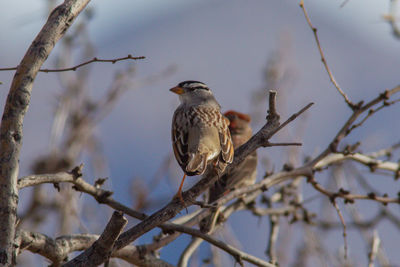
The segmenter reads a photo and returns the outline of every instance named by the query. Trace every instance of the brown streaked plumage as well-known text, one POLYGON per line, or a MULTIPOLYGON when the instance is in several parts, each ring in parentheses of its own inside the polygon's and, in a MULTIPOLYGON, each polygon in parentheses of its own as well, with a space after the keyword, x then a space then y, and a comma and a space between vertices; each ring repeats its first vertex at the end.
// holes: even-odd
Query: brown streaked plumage
POLYGON ((178 162, 185 174, 178 191, 178 195, 182 200, 181 191, 185 176, 202 175, 207 170, 210 165, 219 173, 223 171, 227 165, 231 163, 233 159, 234 151, 229 129, 229 120, 220 113, 220 107, 209 88, 203 83, 195 81, 186 81, 169 90, 179 95, 181 104, 175 111, 172 122, 172 141, 174 154, 178 162))
MULTIPOLYGON (((248 156, 236 167, 234 171, 224 175, 209 189, 208 203, 211 203, 218 199, 231 190, 250 185, 254 183, 256 179, 257 156, 256 152, 254 152, 248 156)), ((229 111, 223 114, 230 120, 229 128, 233 143, 235 149, 247 142, 252 137, 252 130, 250 126, 250 117, 246 114, 235 111, 229 111)), ((217 213, 214 213, 202 220, 200 227, 201 231, 205 232, 209 232, 212 226, 217 219, 217 213)))

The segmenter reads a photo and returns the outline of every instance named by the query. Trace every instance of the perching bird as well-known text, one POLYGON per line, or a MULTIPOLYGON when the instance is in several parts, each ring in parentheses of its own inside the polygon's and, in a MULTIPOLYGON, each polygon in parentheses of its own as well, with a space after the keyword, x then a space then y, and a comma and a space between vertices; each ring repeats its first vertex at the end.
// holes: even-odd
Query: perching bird
MULTIPOLYGON (((257 156, 256 151, 245 158, 234 170, 234 171, 224 175, 218 180, 215 183, 209 190, 208 203, 211 203, 218 199, 231 190, 254 184, 256 178, 257 156)), ((248 115, 240 113, 236 111, 229 111, 224 114, 230 121, 229 127, 235 149, 247 142, 252 137, 252 130, 250 126, 250 118, 248 115)), ((209 232, 218 214, 215 212, 201 221, 200 226, 201 231, 205 232, 209 232)))
POLYGON ((196 81, 185 81, 180 83, 175 87, 169 90, 178 94, 181 104, 175 111, 172 122, 172 143, 175 156, 184 173, 177 195, 183 202, 182 192, 182 188, 186 175, 191 176, 204 174, 207 169, 211 169, 220 173, 224 170, 226 166, 232 162, 234 154, 234 150, 229 129, 229 120, 220 113, 220 106, 214 97, 210 89, 204 83, 196 81))

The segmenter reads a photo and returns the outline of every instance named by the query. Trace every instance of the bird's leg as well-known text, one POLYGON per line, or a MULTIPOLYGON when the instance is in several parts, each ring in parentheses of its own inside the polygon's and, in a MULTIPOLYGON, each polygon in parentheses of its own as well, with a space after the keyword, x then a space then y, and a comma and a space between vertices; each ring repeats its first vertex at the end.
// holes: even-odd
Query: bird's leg
POLYGON ((178 191, 174 197, 175 199, 175 197, 179 197, 180 200, 184 207, 185 207, 186 211, 187 211, 186 205, 182 195, 182 190, 185 178, 186 178, 186 174, 185 172, 183 177, 179 188, 178 191))

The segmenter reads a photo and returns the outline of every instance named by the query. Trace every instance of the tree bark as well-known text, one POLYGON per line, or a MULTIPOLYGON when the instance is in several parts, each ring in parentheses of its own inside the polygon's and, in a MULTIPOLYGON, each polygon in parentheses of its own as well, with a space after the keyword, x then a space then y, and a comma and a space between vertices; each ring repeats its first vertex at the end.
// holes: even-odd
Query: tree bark
POLYGON ((51 52, 58 40, 63 36, 74 20, 86 6, 90 0, 65 0, 64 3, 53 10, 44 26, 30 46, 17 69, 8 95, 3 114, 0 129, 0 235, 0 265, 10 265, 15 264, 14 245, 16 218, 18 199, 17 179, 19 168, 19 158, 23 135, 22 130, 24 116, 29 106, 33 83, 39 70, 51 52))

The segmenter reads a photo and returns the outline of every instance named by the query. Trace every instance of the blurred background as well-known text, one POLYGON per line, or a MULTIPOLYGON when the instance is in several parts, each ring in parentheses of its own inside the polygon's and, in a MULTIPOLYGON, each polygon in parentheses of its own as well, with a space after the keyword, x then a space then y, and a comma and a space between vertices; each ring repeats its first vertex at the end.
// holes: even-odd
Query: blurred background
MULTIPOLYGON (((24 136, 20 162, 20 177, 34 173, 47 173, 71 168, 81 163, 85 163, 84 178, 92 184, 99 177, 109 177, 103 188, 113 191, 116 200, 149 214, 165 205, 177 191, 183 173, 172 156, 170 133, 172 115, 179 102, 177 97, 167 90, 183 80, 200 80, 211 88, 224 111, 232 109, 251 115, 255 132, 265 123, 268 89, 278 90, 278 111, 284 120, 308 103, 316 103, 309 111, 273 138, 275 142, 303 142, 300 148, 276 147, 259 150, 258 180, 268 171, 279 171, 286 162, 299 167, 307 156, 314 156, 326 147, 351 113, 349 109, 330 81, 322 63, 314 38, 297 1, 248 1, 118 0, 112 1, 98 0, 91 2, 53 51, 43 68, 63 68, 73 66, 96 57, 106 59, 132 56, 146 56, 144 60, 109 63, 93 63, 74 72, 54 73, 39 73, 34 84, 31 103, 24 121, 24 136)), ((384 16, 392 13, 395 1, 383 0, 347 1, 309 0, 304 3, 313 24, 317 28, 321 45, 330 68, 339 84, 353 102, 372 99, 385 90, 399 85, 400 43, 384 16)), ((61 185, 60 193, 50 184, 33 189, 21 189, 19 210, 22 226, 54 237, 69 233, 101 233, 112 212, 110 208, 96 204, 92 197, 72 191, 70 185, 61 185)), ((0 67, 15 67, 45 22, 49 12, 61 1, 30 0, 10 1, 0 1, 0 67)), ((346 145, 361 141, 360 151, 371 152, 388 147, 399 141, 400 124, 399 119, 400 106, 394 105, 379 112, 343 141, 346 145)), ((267 218, 258 218, 243 210, 230 218, 229 223, 217 236, 254 255, 265 259, 269 223, 267 218), (242 231, 244 222, 251 231, 242 231)), ((289 224, 289 219, 283 217, 284 226, 279 238, 280 266, 295 266, 306 234, 317 234, 317 229, 311 227, 306 231, 302 223, 289 224)), ((342 227, 323 232, 320 246, 330 254, 322 257, 311 257, 305 266, 344 266, 342 227)), ((376 227, 391 266, 400 266, 400 256, 398 252, 399 226, 384 220, 376 227)), ((329 204, 329 200, 315 192, 307 183, 301 188, 307 208, 317 214, 317 218, 339 222, 336 212, 329 204)), ((349 254, 352 266, 366 266, 369 245, 357 229, 348 229, 349 254)), ((368 174, 368 168, 356 166, 356 170, 375 190, 394 196, 399 189, 399 183, 394 183, 392 177, 368 174)), ((161 251, 161 258, 175 265, 190 237, 184 235, 161 251)), ((2 71, 0 75, 0 106, 2 111, 14 73, 2 71)), ((372 219, 381 207, 376 203, 358 201, 357 209, 367 219, 372 219)), ((210 254, 209 246, 203 244, 191 266, 199 266, 210 254)), ((25 251, 19 259, 19 266, 30 266, 31 253, 25 251)), ((317 181, 331 186, 331 172, 317 177, 317 181)), ((147 243, 158 230, 154 230, 138 240, 137 244, 147 243)), ((185 190, 199 179, 190 177, 185 183, 185 190)), ((388 209, 399 217, 399 206, 391 205, 388 209)), ((33 256, 39 267, 47 262, 39 256, 33 256)), ((346 180, 352 180, 352 175, 339 174, 346 180)), ((344 210, 345 219, 351 220, 350 212, 344 210)), ((225 262, 234 263, 229 256, 223 256, 225 262)), ((129 227, 138 221, 129 218, 129 227)), ((117 266, 124 266, 124 262, 116 262, 117 266)))

